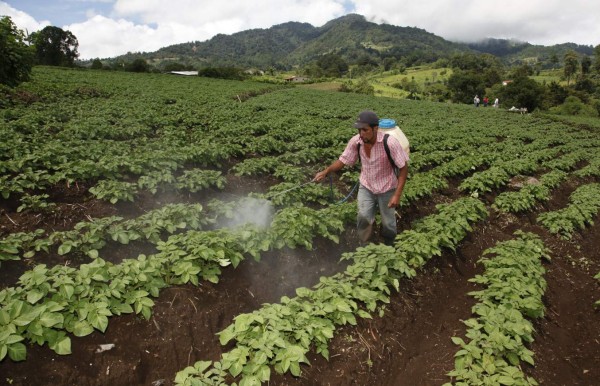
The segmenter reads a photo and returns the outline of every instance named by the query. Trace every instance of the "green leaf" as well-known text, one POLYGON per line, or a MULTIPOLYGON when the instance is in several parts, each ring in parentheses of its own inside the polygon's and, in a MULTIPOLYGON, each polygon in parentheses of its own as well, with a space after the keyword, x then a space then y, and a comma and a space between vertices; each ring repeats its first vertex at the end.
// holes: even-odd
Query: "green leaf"
POLYGON ((40 317, 40 321, 42 325, 43 326, 49 328, 63 323, 64 319, 63 315, 59 313, 50 312, 46 312, 40 317))
POLYGON ((8 350, 7 345, 3 344, 1 344, 0 347, 0 362, 6 357, 8 350))
POLYGON ((221 345, 226 345, 230 340, 234 338, 236 334, 235 333, 233 329, 233 326, 229 326, 229 327, 219 333, 219 338, 221 345))
POLYGON ((22 361, 26 359, 26 346, 22 343, 19 342, 8 346, 8 355, 12 360, 16 362, 18 361, 22 361))
POLYGON ((84 320, 83 321, 79 321, 74 324, 73 329, 73 334, 76 336, 81 337, 86 336, 92 333, 93 332, 93 328, 91 324, 84 320))
POLYGON ((459 337, 452 337, 451 339, 454 344, 457 345, 461 346, 461 347, 465 345, 465 343, 463 339, 459 337))
POLYGON ((24 337, 23 337, 19 335, 11 335, 6 339, 5 343, 6 345, 10 345, 15 343, 20 342, 24 340, 24 337))
POLYGON ((58 253, 59 255, 63 255, 68 254, 71 250, 72 249, 72 245, 69 243, 64 243, 60 245, 58 249, 58 253))
POLYGON ((10 315, 4 310, 0 310, 0 325, 4 326, 8 324, 10 321, 10 315))
POLYGON ((129 242, 129 237, 127 233, 126 233, 123 232, 118 234, 117 239, 121 244, 128 244, 129 242))
POLYGON ((241 373, 243 369, 243 365, 238 361, 239 362, 232 363, 232 364, 229 369, 229 370, 232 375, 232 376, 236 377, 241 373))
POLYGON ((300 367, 298 362, 291 362, 290 365, 289 369, 292 375, 296 376, 294 377, 299 377, 301 373, 300 367))
POLYGON ((513 352, 509 352, 505 354, 510 363, 514 366, 518 366, 520 361, 519 362, 519 358, 517 354, 513 352))
POLYGON ((71 299, 71 298, 74 293, 74 287, 71 285, 69 285, 65 284, 60 287, 60 293, 67 299, 71 299))
POLYGON ((35 289, 31 289, 27 294, 27 300, 30 304, 34 304, 35 303, 39 300, 44 297, 44 293, 41 291, 35 289))
POLYGON ((63 336, 65 337, 60 338, 52 348, 57 354, 62 355, 66 355, 71 354, 71 341, 69 337, 63 336))
POLYGON ((108 325, 108 319, 106 316, 102 315, 98 315, 97 318, 93 319, 92 326, 102 332, 105 332, 108 325))
POLYGON ((501 376, 498 378, 498 382, 502 385, 513 385, 515 384, 515 380, 512 378, 508 376, 501 376))

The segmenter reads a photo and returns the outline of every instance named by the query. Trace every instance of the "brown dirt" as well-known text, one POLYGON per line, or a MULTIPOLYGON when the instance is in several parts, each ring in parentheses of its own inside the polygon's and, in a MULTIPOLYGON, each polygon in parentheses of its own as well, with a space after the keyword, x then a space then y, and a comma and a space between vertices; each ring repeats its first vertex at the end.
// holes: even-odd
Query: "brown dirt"
MULTIPOLYGON (((563 207, 576 184, 568 183, 555 190, 551 200, 530 213, 516 216, 492 213, 489 219, 477 225, 455 252, 447 251, 440 257, 433 258, 414 279, 402 282, 400 292, 393 295, 383 317, 376 316, 371 320, 360 319, 357 326, 346 326, 338 329, 331 343, 329 361, 313 353, 308 354, 311 365, 303 367, 301 378, 272 374, 270 385, 316 385, 440 385, 450 380, 446 375, 454 366, 453 357, 458 348, 449 340, 453 336, 464 336, 465 328, 461 321, 470 317, 474 299, 467 294, 478 287, 467 280, 482 271, 477 262, 483 251, 501 241, 511 239, 515 230, 522 229, 538 234, 552 252, 552 262, 546 263, 548 288, 545 297, 546 315, 535 322, 535 341, 530 347, 535 353, 536 366, 523 365, 525 371, 543 385, 597 385, 600 378, 600 313, 593 308, 593 303, 600 298, 600 288, 593 276, 600 271, 600 227, 596 225, 574 235, 573 240, 565 241, 551 235, 534 222, 538 212, 563 207)), ((234 316, 257 309, 265 302, 277 302, 282 295, 293 296, 296 287, 316 285, 320 276, 328 276, 345 268, 338 260, 342 252, 354 250, 357 246, 354 229, 349 227, 338 244, 319 238, 315 239, 313 251, 287 249, 265 253, 259 263, 249 257, 235 269, 225 270, 218 284, 203 282, 197 287, 189 285, 164 289, 158 298, 150 322, 133 315, 112 317, 105 335, 97 332, 83 338, 72 337, 73 355, 58 356, 46 347, 28 346, 28 360, 17 363, 5 359, 0 365, 0 384, 25 385, 171 385, 176 372, 198 360, 216 360, 232 347, 221 347, 215 334, 230 324, 234 316), (100 344, 115 344, 114 349, 97 353, 100 344)), ((100 217, 115 214, 133 216, 153 207, 158 201, 197 200, 198 196, 162 198, 147 197, 133 205, 115 207, 87 199, 82 193, 61 204, 58 216, 61 229, 66 229, 87 216, 100 217)), ((453 183, 451 188, 402 211, 400 230, 407 229, 411 221, 434 212, 435 204, 454 200, 459 194, 453 183)), ((49 230, 59 226, 47 218, 40 223, 24 214, 16 217, 14 205, 3 205, 0 221, 1 233, 40 227, 49 230)), ((12 285, 27 266, 27 262, 4 262, 0 268, 1 287, 12 285)), ((148 247, 141 245, 122 249, 112 245, 111 253, 121 253, 120 258, 136 256, 135 252, 148 247)), ((235 180, 229 189, 232 193, 243 181, 235 180)), ((50 255, 49 260, 59 264, 62 257, 50 255)))

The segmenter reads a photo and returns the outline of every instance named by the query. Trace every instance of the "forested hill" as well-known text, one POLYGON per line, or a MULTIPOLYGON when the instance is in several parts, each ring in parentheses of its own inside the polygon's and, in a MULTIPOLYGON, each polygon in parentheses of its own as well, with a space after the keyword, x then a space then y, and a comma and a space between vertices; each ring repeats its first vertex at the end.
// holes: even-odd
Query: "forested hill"
POLYGON ((561 61, 567 49, 572 49, 583 54, 589 54, 586 50, 592 51, 592 47, 569 44, 549 47, 539 46, 500 39, 489 39, 484 42, 472 44, 453 43, 422 29, 411 27, 400 27, 387 24, 378 24, 368 21, 361 15, 351 14, 330 21, 321 27, 315 27, 307 23, 291 22, 277 25, 267 29, 252 29, 229 35, 219 34, 204 42, 189 42, 165 47, 153 53, 129 54, 116 58, 128 61, 141 56, 156 63, 177 62, 196 67, 215 66, 230 66, 265 69, 271 68, 284 69, 307 65, 326 54, 337 54, 348 64, 385 63, 386 60, 403 61, 406 66, 424 62, 431 62, 454 53, 471 51, 491 53, 510 63, 529 59, 535 57, 546 61, 555 54, 561 61))
POLYGON ((502 59, 506 64, 527 61, 533 58, 540 62, 549 61, 554 55, 558 61, 562 61, 566 53, 570 51, 574 51, 580 54, 590 56, 594 56, 594 50, 592 46, 579 45, 574 43, 564 43, 551 46, 533 45, 529 43, 508 39, 499 39, 489 38, 482 41, 474 43, 468 43, 467 46, 472 49, 479 52, 492 54, 502 59))
MULTIPOLYGON (((372 23, 360 15, 350 14, 331 21, 320 27, 315 27, 307 23, 290 22, 277 25, 267 29, 252 29, 229 35, 219 34, 209 40, 202 42, 196 41, 169 46, 152 53, 142 53, 142 57, 155 61, 175 61, 196 66, 234 66, 247 68, 254 67, 264 69, 271 67, 282 69, 305 65, 328 53, 339 54, 347 63, 370 62, 380 62, 386 58, 397 60, 401 57, 410 62, 434 60, 454 52, 462 52, 471 50, 467 46, 450 42, 423 29, 372 23)), ((131 60, 140 54, 128 54, 115 59, 131 60)))

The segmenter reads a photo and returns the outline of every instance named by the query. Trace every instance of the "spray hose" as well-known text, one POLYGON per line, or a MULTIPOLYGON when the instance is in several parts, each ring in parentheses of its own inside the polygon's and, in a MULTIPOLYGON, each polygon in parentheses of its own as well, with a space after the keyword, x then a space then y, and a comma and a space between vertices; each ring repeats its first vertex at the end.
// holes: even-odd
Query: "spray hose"
MULTIPOLYGON (((345 202, 352 196, 359 185, 359 181, 357 181, 357 182, 354 186, 350 192, 346 197, 339 201, 335 203, 336 205, 341 204, 345 202)), ((331 191, 333 196, 333 188, 331 191)))

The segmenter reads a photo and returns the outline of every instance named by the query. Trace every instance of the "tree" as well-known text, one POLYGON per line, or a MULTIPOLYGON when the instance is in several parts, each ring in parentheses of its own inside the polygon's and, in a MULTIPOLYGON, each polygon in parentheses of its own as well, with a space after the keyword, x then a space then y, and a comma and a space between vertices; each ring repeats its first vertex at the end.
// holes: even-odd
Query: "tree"
POLYGON ((557 106, 562 104, 569 95, 567 89, 556 82, 552 81, 548 86, 546 95, 547 103, 551 106, 557 106))
POLYGON ((97 58, 93 60, 91 67, 93 69, 103 69, 103 65, 99 58, 97 58))
POLYGON ((452 101, 462 103, 471 103, 475 95, 483 95, 485 90, 485 83, 481 75, 473 71, 467 71, 455 70, 448 80, 448 88, 452 93, 452 101))
POLYGON ((581 69, 582 75, 586 75, 589 74, 592 64, 592 62, 589 56, 586 55, 582 57, 581 62, 581 69))
POLYGON ((499 98, 501 99, 506 106, 525 107, 531 112, 540 106, 543 100, 545 91, 544 87, 534 80, 526 76, 522 76, 516 78, 510 83, 501 89, 499 98))
POLYGON ((150 68, 148 64, 145 59, 141 58, 137 58, 130 63, 129 63, 125 66, 125 70, 131 72, 148 72, 150 68))
POLYGON ((571 78, 576 74, 578 67, 578 58, 575 52, 571 50, 564 55, 565 62, 563 71, 564 75, 567 80, 567 85, 569 85, 571 78))
POLYGON ((574 96, 568 96, 562 105, 550 109, 550 112, 561 115, 575 115, 597 117, 599 113, 591 106, 587 105, 581 101, 578 97, 574 96))
POLYGON ((242 80, 246 78, 246 76, 241 68, 233 67, 207 67, 199 70, 198 76, 204 77, 225 79, 242 80))
POLYGON ((344 61, 342 57, 336 54, 328 54, 323 56, 318 59, 316 64, 321 70, 322 76, 335 77, 340 77, 348 71, 348 64, 344 61))
POLYGON ((69 31, 65 31, 60 28, 52 26, 48 26, 38 32, 34 32, 30 38, 35 47, 37 62, 42 65, 59 66, 73 66, 75 59, 79 56, 78 51, 78 42, 76 37, 69 31))
POLYGON ((350 80, 343 82, 338 91, 342 92, 363 94, 372 95, 375 93, 374 88, 368 81, 366 77, 363 77, 355 84, 350 80))
POLYGON ((8 86, 13 87, 24 81, 28 80, 30 75, 33 62, 33 49, 26 44, 24 33, 15 26, 10 17, 6 16, 0 18, 0 56, 3 60, 0 60, 0 83, 8 86))
POLYGON ((594 55, 595 59, 593 67, 595 72, 598 74, 600 74, 600 44, 594 48, 594 55))
POLYGON ((512 70, 510 76, 511 78, 515 78, 525 76, 530 76, 534 74, 533 68, 532 68, 529 64, 525 63, 517 67, 512 70))
POLYGON ((549 61, 551 63, 551 67, 555 69, 559 62, 559 58, 557 54, 555 53, 553 53, 550 58, 549 61))
POLYGON ((192 65, 188 65, 178 62, 172 62, 167 64, 163 67, 163 71, 167 72, 176 71, 190 71, 195 69, 192 65))

